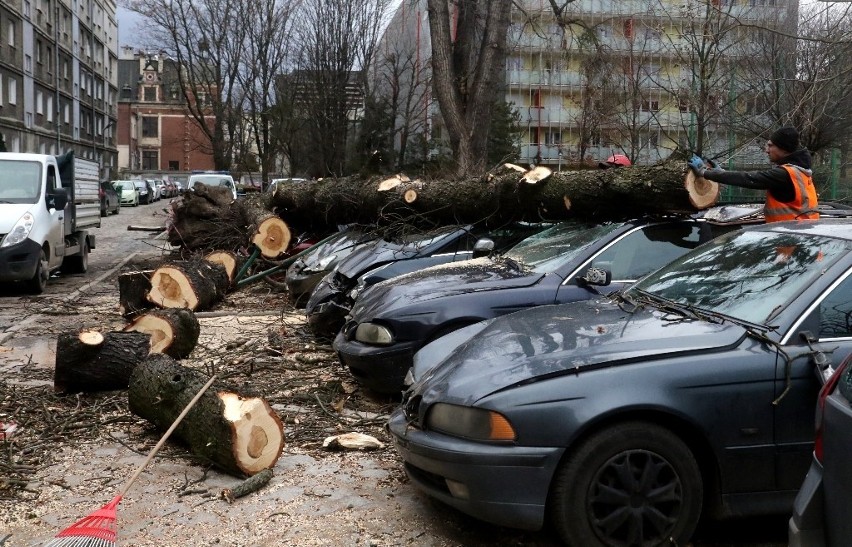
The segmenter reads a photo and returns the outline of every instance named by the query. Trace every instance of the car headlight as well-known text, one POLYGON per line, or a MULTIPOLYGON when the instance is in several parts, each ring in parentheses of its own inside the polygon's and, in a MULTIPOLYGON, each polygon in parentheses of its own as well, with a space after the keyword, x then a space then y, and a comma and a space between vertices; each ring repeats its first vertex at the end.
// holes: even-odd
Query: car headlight
POLYGON ((481 441, 513 441, 517 438, 511 423, 502 414, 489 410, 441 403, 437 403, 430 408, 426 420, 426 424, 429 429, 441 432, 450 435, 481 441))
POLYGON ((355 339, 360 342, 376 345, 388 345, 393 343, 393 336, 390 330, 383 326, 372 323, 362 323, 358 325, 355 334, 355 339))
POLYGON ((15 245, 27 239, 34 225, 34 216, 28 212, 23 215, 16 223, 10 232, 5 237, 0 247, 6 247, 15 245))

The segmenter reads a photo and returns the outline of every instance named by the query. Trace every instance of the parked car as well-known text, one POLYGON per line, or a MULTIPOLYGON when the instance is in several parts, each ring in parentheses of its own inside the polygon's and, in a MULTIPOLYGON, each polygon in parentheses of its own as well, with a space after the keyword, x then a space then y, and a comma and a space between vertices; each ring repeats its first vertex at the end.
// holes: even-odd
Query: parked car
POLYGON ((306 182, 308 179, 300 178, 280 178, 278 179, 272 179, 266 189, 266 192, 270 193, 274 193, 279 183, 284 182, 306 182))
POLYGON ((200 182, 207 186, 219 186, 228 188, 232 191, 233 199, 237 200, 237 192, 235 182, 231 175, 219 173, 196 173, 189 176, 187 183, 187 190, 192 189, 196 184, 200 182))
POLYGON ((153 195, 149 186, 147 182, 143 180, 133 180, 133 184, 135 185, 139 195, 139 203, 148 204, 153 203, 153 195))
POLYGON ((177 191, 176 195, 179 195, 183 193, 185 189, 184 183, 176 180, 177 181, 173 181, 173 185, 174 184, 177 191))
POLYGON ((177 187, 173 181, 165 181, 166 193, 166 197, 170 198, 177 197, 178 193, 177 187))
POLYGON ((117 214, 120 212, 121 202, 118 193, 110 183, 106 181, 101 181, 100 184, 99 193, 101 205, 101 216, 103 217, 107 216, 110 212, 117 214))
POLYGON ((431 266, 471 258, 478 240, 485 237, 489 246, 485 252, 495 251, 502 252, 524 238, 543 229, 547 225, 519 223, 491 230, 474 226, 445 226, 427 233, 408 233, 393 241, 379 239, 359 246, 319 282, 309 297, 305 308, 311 330, 318 337, 333 338, 341 328, 357 294, 366 287, 392 277, 431 266))
POLYGON ((159 184, 160 181, 152 179, 145 179, 152 197, 152 201, 159 201, 162 197, 161 192, 161 188, 159 184))
POLYGON ((823 376, 826 382, 820 392, 816 406, 816 430, 813 456, 810 468, 794 503, 794 511, 789 523, 789 547, 806 547, 845 546, 852 535, 852 521, 849 517, 849 508, 852 504, 852 474, 849 469, 849 457, 852 452, 852 364, 852 358, 848 358, 834 371, 831 361, 827 362, 823 376))
POLYGON ((138 206, 140 202, 139 192, 133 180, 116 180, 111 183, 118 193, 122 205, 138 206))
POLYGON ((351 254, 357 245, 375 240, 377 236, 353 226, 340 231, 318 244, 288 267, 286 274, 286 284, 292 303, 298 308, 304 307, 309 296, 321 279, 331 271, 343 259, 351 254))
POLYGON ((829 353, 839 363, 852 352, 852 225, 845 219, 763 224, 731 232, 693 250, 613 296, 572 303, 531 308, 472 325, 433 342, 418 353, 414 369, 415 382, 389 420, 389 428, 411 481, 427 494, 479 519, 505 526, 538 529, 549 518, 565 543, 584 546, 686 544, 701 516, 788 514, 809 464, 813 443, 813 410, 820 384, 816 373, 829 353))
POLYGON ((344 326, 335 338, 334 345, 341 361, 361 384, 378 393, 400 394, 414 353, 429 341, 466 325, 529 307, 588 299, 598 295, 598 289, 583 280, 590 268, 605 269, 611 278, 607 291, 620 289, 699 245, 723 233, 739 228, 742 209, 726 206, 699 213, 692 218, 658 221, 645 218, 619 222, 595 223, 579 221, 564 222, 525 239, 501 255, 437 266, 393 278, 373 286, 358 296, 344 326), (703 216, 726 218, 722 223, 705 221, 703 216))

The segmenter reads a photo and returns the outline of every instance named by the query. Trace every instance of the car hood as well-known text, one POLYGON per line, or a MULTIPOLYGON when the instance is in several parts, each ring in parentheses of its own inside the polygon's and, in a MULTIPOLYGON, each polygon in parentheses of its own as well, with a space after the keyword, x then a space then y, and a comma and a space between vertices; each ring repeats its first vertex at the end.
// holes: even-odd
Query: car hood
POLYGON ((28 211, 33 208, 34 204, 26 204, 16 203, 12 204, 4 203, 0 205, 0 234, 8 234, 24 214, 28 211))
POLYGON ((401 244, 381 239, 357 246, 350 255, 338 263, 337 271, 349 279, 353 279, 376 266, 394 261, 408 259, 423 256, 428 256, 448 243, 454 238, 466 233, 466 229, 458 229, 428 238, 424 238, 424 242, 419 243, 401 244))
POLYGON ((480 332, 459 344, 455 351, 415 384, 414 390, 428 399, 454 400, 462 404, 471 404, 492 393, 520 383, 527 383, 560 375, 581 373, 585 370, 640 362, 665 356, 716 351, 736 346, 747 334, 743 327, 729 323, 720 324, 688 319, 644 307, 629 312, 630 305, 620 305, 606 298, 560 305, 531 308, 494 319, 480 332))
POLYGON ((359 297, 353 310, 353 316, 361 318, 364 313, 373 316, 377 314, 385 314, 412 304, 465 293, 530 286, 538 282, 545 275, 522 267, 518 267, 512 262, 502 258, 491 259, 483 257, 475 259, 449 263, 435 266, 386 280, 368 289, 359 297))
POLYGON ((347 257, 360 245, 369 241, 370 236, 358 231, 350 231, 341 234, 335 238, 310 251, 295 261, 291 267, 293 272, 299 272, 314 273, 324 271, 330 271, 334 266, 347 257))

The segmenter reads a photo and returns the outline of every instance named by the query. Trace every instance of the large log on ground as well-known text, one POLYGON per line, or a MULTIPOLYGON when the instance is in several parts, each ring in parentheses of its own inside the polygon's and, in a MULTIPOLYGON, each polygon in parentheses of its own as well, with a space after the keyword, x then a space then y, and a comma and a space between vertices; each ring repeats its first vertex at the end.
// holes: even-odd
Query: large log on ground
MULTIPOLYGON (((244 397, 229 387, 217 382, 203 395, 173 433, 173 437, 183 442, 193 454, 205 458, 224 471, 237 476, 251 476, 274 465, 280 456, 284 446, 283 423, 265 400, 254 397, 244 397)), ((131 412, 151 422, 161 429, 166 429, 207 380, 203 374, 181 365, 166 355, 152 354, 136 367, 131 378, 128 399, 131 412)))
POLYGON ((151 353, 163 353, 177 359, 182 359, 188 357, 196 345, 200 334, 200 325, 195 315, 191 310, 183 308, 169 308, 148 311, 136 317, 130 324, 125 327, 124 331, 142 332, 150 335, 151 345, 151 353))
POLYGON ((119 300, 119 312, 125 317, 131 317, 152 307, 152 303, 147 298, 149 292, 151 288, 150 277, 154 270, 144 270, 123 273, 118 276, 119 300))
POLYGON ((246 259, 242 255, 229 251, 223 251, 215 251, 204 256, 204 260, 223 265, 229 280, 229 284, 233 285, 235 278, 246 259))
POLYGON ((57 340, 54 379, 54 390, 58 393, 69 393, 117 390, 127 388, 132 371, 149 353, 151 343, 150 336, 141 332, 113 332, 101 333, 90 329, 77 332, 60 334, 57 340))
POLYGON ((261 200, 243 200, 242 205, 242 212, 251 242, 259 249, 262 256, 266 258, 277 258, 287 250, 291 240, 291 233, 288 225, 277 215, 265 208, 268 204, 261 200))
POLYGON ((454 181, 407 181, 402 179, 383 186, 387 179, 327 179, 311 182, 280 182, 272 196, 271 205, 293 225, 312 224, 386 223, 407 211, 409 216, 425 219, 434 224, 477 223, 486 221, 497 224, 520 220, 535 221, 588 217, 602 219, 668 213, 689 213, 709 207, 719 200, 719 184, 694 177, 682 159, 673 159, 656 165, 614 169, 556 172, 539 180, 510 168, 502 168, 483 177, 454 181))
POLYGON ((225 268, 222 264, 214 263, 203 260, 192 260, 184 262, 176 262, 165 264, 152 272, 151 279, 151 288, 147 297, 150 302, 162 308, 187 308, 194 311, 199 311, 208 309, 223 298, 230 284, 225 268))

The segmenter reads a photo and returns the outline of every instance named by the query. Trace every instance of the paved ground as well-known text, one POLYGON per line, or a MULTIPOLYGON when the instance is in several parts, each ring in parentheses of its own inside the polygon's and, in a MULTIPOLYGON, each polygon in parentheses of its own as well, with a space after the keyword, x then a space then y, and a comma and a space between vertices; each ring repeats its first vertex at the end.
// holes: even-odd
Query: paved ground
MULTIPOLYGON (((263 373, 262 366, 296 368, 318 355, 318 367, 302 368, 313 387, 304 391, 294 384, 282 385, 270 399, 285 423, 287 444, 269 486, 230 505, 217 496, 222 489, 237 484, 240 480, 208 469, 188 457, 184 449, 169 443, 119 505, 119 545, 150 546, 226 545, 231 546, 324 545, 390 546, 401 545, 449 546, 504 545, 552 546, 559 544, 551 534, 503 529, 476 521, 428 499, 409 485, 391 446, 374 452, 326 452, 320 447, 324 436, 351 431, 365 432, 388 443, 380 424, 393 403, 368 399, 351 384, 327 348, 318 347, 300 337, 303 316, 288 305, 285 297, 260 283, 232 294, 219 310, 199 315, 203 334, 188 366, 204 367, 232 358, 237 344, 255 344, 269 348, 270 332, 287 339, 290 348, 257 361, 255 376, 263 373), (339 389, 340 414, 318 421, 330 410, 320 402, 321 388, 332 384, 339 389)), ((19 405, 43 406, 45 419, 57 421, 81 408, 115 405, 113 420, 53 439, 40 446, 45 465, 33 467, 19 496, 0 498, 0 546, 39 546, 58 532, 108 501, 137 467, 159 436, 156 430, 127 414, 125 393, 59 398, 50 396, 56 334, 86 326, 119 329, 125 324, 119 313, 116 277, 120 269, 164 255, 163 244, 151 232, 127 232, 127 225, 161 225, 165 200, 104 218, 87 275, 52 279, 44 296, 29 297, 8 289, 0 291, 0 387, 0 422, 19 405)), ((727 545, 778 546, 785 544, 785 519, 758 519, 703 528, 694 544, 706 547, 727 545)), ((0 454, 12 447, 0 441, 0 454)))

